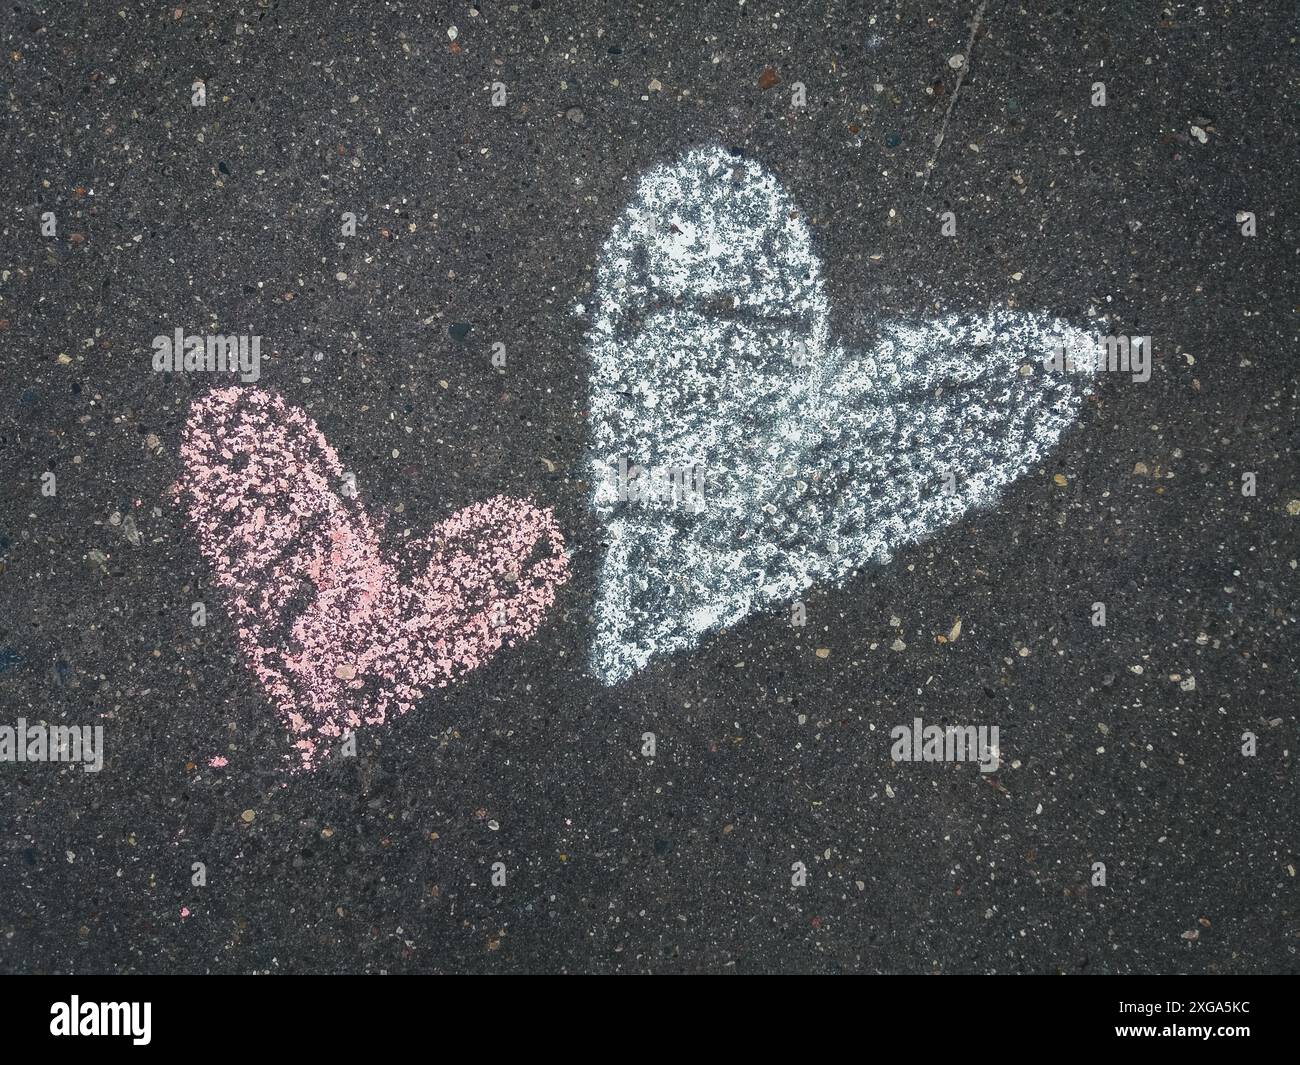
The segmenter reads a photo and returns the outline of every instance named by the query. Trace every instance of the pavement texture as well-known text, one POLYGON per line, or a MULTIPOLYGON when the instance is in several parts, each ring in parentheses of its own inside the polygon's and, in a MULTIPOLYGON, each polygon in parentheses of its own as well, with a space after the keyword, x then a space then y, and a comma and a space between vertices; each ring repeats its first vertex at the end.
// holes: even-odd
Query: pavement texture
POLYGON ((589 3, 287 5, 19 4, 0 13, 0 721, 104 726, 104 765, 0 763, 0 969, 7 972, 1295 972, 1300 941, 1296 783, 1300 497, 1297 355, 1297 22, 1292 4, 1242 3, 958 4, 589 3), (867 346, 881 320, 1012 307, 1153 337, 1151 380, 1104 373, 1076 426, 998 501, 836 588, 808 592, 803 629, 781 611, 757 614, 610 687, 587 670, 601 541, 582 467, 589 438, 584 314, 602 245, 644 170, 699 146, 721 146, 775 174, 809 220, 842 342, 867 346), (418 535, 460 508, 503 492, 555 510, 573 572, 537 633, 380 728, 359 730, 355 757, 287 774, 288 733, 240 653, 228 604, 172 496, 190 404, 230 378, 153 372, 151 339, 175 331, 260 335, 261 381, 316 420, 389 536, 418 535), (889 730, 914 720, 999 727, 1001 767, 893 761, 889 730))

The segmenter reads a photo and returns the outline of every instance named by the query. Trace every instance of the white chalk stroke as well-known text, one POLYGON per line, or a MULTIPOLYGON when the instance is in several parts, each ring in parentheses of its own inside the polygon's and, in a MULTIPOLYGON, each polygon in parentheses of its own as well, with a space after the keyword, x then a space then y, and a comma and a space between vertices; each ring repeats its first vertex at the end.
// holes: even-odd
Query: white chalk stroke
POLYGON ((644 667, 652 657, 692 646, 707 632, 732 625, 758 609, 790 600, 817 582, 835 584, 995 499, 1003 488, 1049 451, 1076 415, 1091 375, 1050 372, 1043 361, 1054 344, 1088 344, 1088 335, 1057 318, 1002 310, 879 326, 873 348, 852 354, 831 340, 819 260, 808 227, 777 180, 757 164, 708 147, 646 172, 603 249, 587 346, 591 357, 589 481, 607 544, 599 580, 591 668, 607 684, 617 683, 644 667), (701 468, 707 471, 702 507, 682 507, 655 495, 634 501, 616 490, 620 462, 644 468, 701 468))

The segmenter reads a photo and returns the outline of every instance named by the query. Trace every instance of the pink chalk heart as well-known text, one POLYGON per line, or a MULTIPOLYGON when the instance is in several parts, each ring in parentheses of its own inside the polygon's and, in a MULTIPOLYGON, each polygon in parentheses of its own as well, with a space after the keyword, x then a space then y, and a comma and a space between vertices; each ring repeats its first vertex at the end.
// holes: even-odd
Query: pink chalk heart
POLYGON ((501 495, 466 507, 390 556, 381 549, 376 527, 356 497, 337 455, 307 413, 260 389, 233 387, 215 390, 193 404, 180 451, 184 470, 173 491, 186 507, 202 553, 228 597, 241 651, 291 733, 304 769, 320 765, 347 731, 384 722, 390 714, 405 714, 428 689, 445 686, 536 631, 569 575, 564 541, 550 510, 501 495))

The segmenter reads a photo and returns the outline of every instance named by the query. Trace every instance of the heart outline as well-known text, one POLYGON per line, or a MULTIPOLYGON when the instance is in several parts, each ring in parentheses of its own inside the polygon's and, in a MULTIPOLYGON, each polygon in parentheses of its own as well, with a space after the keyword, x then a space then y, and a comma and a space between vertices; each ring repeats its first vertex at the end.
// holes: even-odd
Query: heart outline
POLYGON ((1054 374, 1033 365, 1057 344, 1076 351, 1088 341, 1082 330, 1046 315, 1006 311, 946 316, 923 324, 882 322, 875 346, 856 356, 831 340, 828 301, 810 228, 776 178, 757 163, 705 146, 647 170, 602 248, 587 347, 592 363, 589 391, 591 505, 608 538, 598 583, 591 671, 607 685, 643 670, 654 657, 694 646, 702 636, 819 583, 839 585, 868 563, 885 563, 898 548, 932 534, 973 509, 992 505, 1009 484, 1057 443, 1091 386, 1086 372, 1054 374), (702 513, 688 514, 661 500, 637 510, 612 494, 613 463, 645 463, 645 468, 714 467, 720 491, 702 513), (940 458, 961 476, 948 498, 930 491, 940 458))
POLYGON ((306 412, 263 389, 233 386, 212 391, 193 403, 180 450, 184 471, 173 487, 173 498, 185 506, 202 555, 228 599, 242 655, 293 738, 301 770, 317 768, 345 732, 407 713, 425 692, 451 683, 535 633, 570 575, 565 543, 550 509, 500 495, 461 509, 390 557, 380 547, 380 533, 362 504, 338 493, 346 473, 335 451, 306 412))

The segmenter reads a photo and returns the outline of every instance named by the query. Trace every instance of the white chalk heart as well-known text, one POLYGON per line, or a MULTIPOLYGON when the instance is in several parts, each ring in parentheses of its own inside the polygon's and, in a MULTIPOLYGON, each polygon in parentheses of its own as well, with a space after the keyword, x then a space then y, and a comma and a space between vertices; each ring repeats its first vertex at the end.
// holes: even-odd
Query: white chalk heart
POLYGON ((708 631, 728 627, 763 606, 790 600, 815 583, 840 583, 865 564, 886 562, 894 551, 995 500, 1002 489, 1050 450, 1076 415, 1090 375, 1052 371, 1043 362, 1055 345, 1086 349, 1088 335, 1056 318, 1003 310, 880 327, 874 348, 854 356, 831 341, 820 263, 807 226, 780 184, 759 165, 715 149, 699 149, 646 173, 603 249, 588 345, 591 358, 589 467, 595 511, 607 529, 607 547, 599 578, 592 669, 605 683, 615 683, 642 669, 653 656, 693 646, 708 631))

